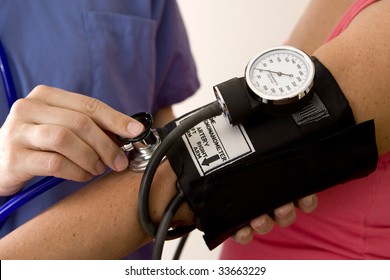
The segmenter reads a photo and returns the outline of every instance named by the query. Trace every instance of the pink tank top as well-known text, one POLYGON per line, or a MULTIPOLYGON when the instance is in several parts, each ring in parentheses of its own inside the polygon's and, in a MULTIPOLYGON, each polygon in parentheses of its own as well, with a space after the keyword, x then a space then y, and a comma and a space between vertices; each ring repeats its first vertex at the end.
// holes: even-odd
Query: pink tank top
MULTIPOLYGON (((319 200, 318 208, 312 214, 305 214, 297 210, 297 218, 295 223, 287 228, 274 227, 270 233, 264 236, 255 234, 253 241, 247 245, 241 245, 230 239, 223 245, 220 258, 225 259, 390 259, 390 152, 380 156, 377 169, 367 177, 355 180, 342 184, 318 194, 319 200)), ((359 12, 375 1, 371 0, 358 0, 352 5, 338 25, 330 35, 328 40, 332 39, 342 32, 359 12)))

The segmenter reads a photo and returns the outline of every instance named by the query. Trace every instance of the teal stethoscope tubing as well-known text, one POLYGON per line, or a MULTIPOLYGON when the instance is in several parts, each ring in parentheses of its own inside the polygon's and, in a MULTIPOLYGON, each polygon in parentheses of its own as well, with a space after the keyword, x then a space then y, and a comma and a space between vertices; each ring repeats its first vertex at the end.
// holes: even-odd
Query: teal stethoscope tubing
MULTIPOLYGON (((0 229, 2 228, 7 219, 12 213, 25 204, 41 194, 52 188, 56 186, 60 183, 64 181, 64 179, 49 176, 42 179, 28 188, 8 198, 6 202, 0 207, 0 229)), ((10 108, 17 99, 16 91, 14 85, 11 73, 9 67, 6 55, 2 44, 0 39, 0 70, 2 79, 8 102, 10 108)))

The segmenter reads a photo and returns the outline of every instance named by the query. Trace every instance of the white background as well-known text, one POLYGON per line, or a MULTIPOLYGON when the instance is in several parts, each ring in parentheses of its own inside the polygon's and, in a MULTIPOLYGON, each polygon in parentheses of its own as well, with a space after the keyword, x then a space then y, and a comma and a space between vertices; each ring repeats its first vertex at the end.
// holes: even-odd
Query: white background
POLYGON ((389 260, 369 261, 331 261, 327 260, 317 261, 252 261, 248 260, 236 261, 203 260, 161 261, 112 261, 108 260, 102 261, 1 261, 1 280, 25 279, 32 280, 67 280, 71 279, 118 280, 136 280, 140 279, 145 280, 224 280, 253 279, 272 280, 289 279, 312 280, 345 279, 364 280, 368 279, 383 280, 388 280, 390 273, 389 260), (266 267, 265 275, 246 275, 238 272, 245 272, 245 268, 266 267), (155 273, 148 273, 132 275, 126 274, 126 270, 131 268, 141 270, 145 269, 154 270, 155 273), (178 275, 157 273, 156 270, 177 270, 178 275), (193 274, 190 269, 198 271, 206 269, 209 273, 193 274), (180 273, 184 269, 186 273, 180 273))
MULTIPOLYGON (((212 87, 233 77, 242 77, 247 63, 254 55, 267 48, 283 44, 287 39, 296 22, 303 12, 309 0, 221 0, 177 0, 187 29, 193 54, 197 65, 201 86, 198 92, 192 97, 174 107, 174 111, 178 116, 215 100, 212 87)), ((192 232, 180 259, 218 259, 220 247, 210 252, 203 241, 200 232, 192 232)), ((168 260, 172 257, 178 241, 170 241, 166 243, 163 257, 168 260)))

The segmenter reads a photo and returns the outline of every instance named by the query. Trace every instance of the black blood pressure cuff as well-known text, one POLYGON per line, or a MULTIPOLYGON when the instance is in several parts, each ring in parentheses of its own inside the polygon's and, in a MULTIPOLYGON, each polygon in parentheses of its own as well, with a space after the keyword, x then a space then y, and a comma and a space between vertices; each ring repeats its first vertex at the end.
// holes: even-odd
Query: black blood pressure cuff
MULTIPOLYGON (((373 120, 356 125, 350 106, 332 75, 317 59, 313 58, 316 72, 315 81, 315 93, 309 103, 299 111, 289 115, 270 116, 260 112, 245 123, 234 127, 221 123, 218 117, 205 121, 192 129, 176 142, 167 155, 168 159, 178 178, 178 186, 184 194, 187 202, 195 214, 198 228, 204 232, 204 238, 209 248, 213 249, 255 217, 267 213, 280 206, 303 197, 326 189, 340 183, 367 175, 375 169, 378 157, 375 139, 375 130, 373 120)), ((162 132, 164 134, 180 123, 184 117, 169 124, 162 132)))

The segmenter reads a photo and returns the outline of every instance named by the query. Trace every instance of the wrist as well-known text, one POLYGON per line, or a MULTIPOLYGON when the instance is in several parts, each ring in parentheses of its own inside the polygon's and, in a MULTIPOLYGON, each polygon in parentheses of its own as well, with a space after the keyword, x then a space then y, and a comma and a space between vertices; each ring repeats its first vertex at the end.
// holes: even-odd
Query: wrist
MULTIPOLYGON (((170 202, 177 193, 176 182, 177 178, 168 161, 164 161, 160 166, 157 171, 152 186, 150 194, 150 213, 152 221, 157 225, 159 224, 165 211, 165 210, 170 202)), ((194 223, 194 215, 192 211, 185 201, 180 207, 174 217, 172 227, 180 226, 185 225, 189 225, 194 223)))

